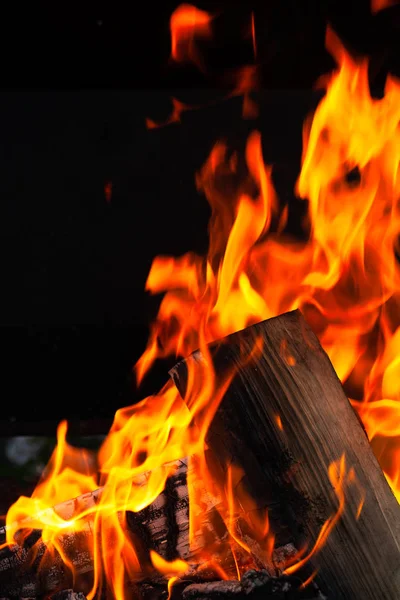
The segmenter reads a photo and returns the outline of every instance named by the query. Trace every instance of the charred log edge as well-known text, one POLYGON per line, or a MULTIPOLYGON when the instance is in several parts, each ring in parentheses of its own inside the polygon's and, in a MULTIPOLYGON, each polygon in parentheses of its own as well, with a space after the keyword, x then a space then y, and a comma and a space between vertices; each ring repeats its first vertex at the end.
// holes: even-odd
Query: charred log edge
MULTIPOLYGON (((176 511, 179 504, 179 497, 176 488, 171 479, 167 479, 164 491, 164 493, 166 500, 165 512, 167 520, 167 536, 166 534, 167 543, 165 553, 165 558, 170 561, 171 561, 179 557, 178 550, 177 551, 178 545, 179 527, 177 521, 176 511)), ((189 504, 187 499, 185 499, 185 509, 189 509, 189 504)))
POLYGON ((247 598, 250 600, 257 600, 288 597, 295 599, 302 600, 327 599, 319 593, 319 589, 313 581, 304 589, 302 589, 303 581, 297 577, 284 575, 277 577, 271 577, 267 571, 263 570, 250 570, 245 573, 240 581, 235 580, 202 582, 198 583, 192 583, 183 588, 182 595, 183 600, 216 600, 220 598, 230 598, 240 600, 247 598))
POLYGON ((148 549, 155 545, 152 539, 152 533, 150 525, 151 522, 150 513, 147 506, 141 512, 139 517, 137 513, 130 511, 126 511, 126 521, 128 529, 140 561, 143 565, 148 563, 148 549))
MULTIPOLYGON (((266 598, 282 598, 282 593, 287 594, 294 600, 329 600, 320 593, 315 582, 311 582, 306 588, 302 589, 303 580, 299 577, 282 575, 272 576, 264 569, 247 571, 240 580, 225 580, 217 579, 213 574, 201 576, 195 573, 189 574, 176 579, 171 591, 171 600, 219 599, 230 598, 240 600, 244 598, 260 600, 266 598)), ((158 598, 165 598, 168 594, 168 578, 155 575, 133 585, 143 600, 158 598)), ((82 592, 75 591, 71 588, 61 590, 51 595, 49 600, 86 600, 82 592)))
POLYGON ((57 592, 50 597, 50 600, 86 600, 86 596, 81 592, 76 592, 72 589, 65 589, 58 592, 57 592))

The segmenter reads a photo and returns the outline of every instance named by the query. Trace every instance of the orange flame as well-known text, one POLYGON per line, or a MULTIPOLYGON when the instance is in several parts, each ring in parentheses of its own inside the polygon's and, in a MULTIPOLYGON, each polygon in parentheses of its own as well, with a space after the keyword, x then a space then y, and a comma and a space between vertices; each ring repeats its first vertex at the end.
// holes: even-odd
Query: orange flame
POLYGON ((7 541, 12 544, 16 524, 29 516, 29 527, 41 529, 44 524, 51 529, 64 528, 71 524, 59 517, 56 512, 46 510, 62 502, 94 490, 98 488, 97 477, 97 465, 94 456, 88 451, 72 447, 66 442, 67 424, 65 420, 58 425, 57 435, 57 445, 41 479, 30 498, 20 497, 17 502, 12 505, 7 515, 7 541))
MULTIPOLYGON (((285 574, 291 574, 302 568, 315 554, 321 550, 331 532, 341 517, 345 509, 345 486, 354 481, 354 470, 347 472, 346 465, 345 454, 338 461, 334 461, 329 467, 328 472, 329 478, 338 499, 338 507, 336 513, 327 519, 323 525, 312 549, 299 561, 285 569, 285 574)), ((312 581, 316 574, 315 572, 303 585, 305 586, 312 581)), ((358 509, 357 517, 361 513, 362 503, 360 503, 361 508, 358 509)))
MULTIPOLYGON (((177 461, 188 459, 189 523, 192 547, 207 504, 204 489, 213 497, 222 486, 210 478, 205 459, 207 430, 233 374, 217 386, 208 343, 264 319, 299 307, 316 332, 343 383, 351 390, 352 402, 363 421, 374 450, 397 497, 400 498, 400 385, 398 356, 400 340, 400 274, 398 259, 400 176, 400 84, 389 76, 383 100, 375 100, 369 95, 366 60, 354 61, 329 29, 326 40, 339 68, 325 80, 326 94, 304 127, 302 167, 296 186, 299 197, 308 200, 308 240, 300 242, 285 232, 289 208, 280 204, 273 188, 270 167, 264 165, 261 136, 256 130, 249 136, 243 153, 230 151, 223 142, 217 142, 195 182, 210 203, 209 248, 205 258, 191 253, 179 258, 160 256, 154 260, 146 284, 147 291, 164 296, 145 351, 135 367, 139 383, 158 359, 170 356, 185 357, 198 348, 196 375, 190 363, 185 401, 181 399, 172 383, 135 406, 119 410, 97 458, 103 491, 97 505, 65 519, 48 508, 62 500, 97 488, 96 468, 84 454, 66 444, 66 424, 59 426, 57 446, 45 478, 30 499, 20 499, 7 513, 8 542, 12 544, 17 528, 41 528, 45 542, 62 552, 57 536, 62 529, 80 527, 84 516, 92 515, 95 534, 90 551, 95 564, 93 589, 88 596, 89 600, 106 584, 117 600, 125 600, 127 582, 137 580, 148 568, 155 568, 173 578, 182 573, 188 563, 167 561, 153 551, 150 565, 144 564, 134 541, 126 532, 127 511, 137 513, 158 500, 168 480, 178 470, 177 461)), ((238 532, 240 511, 235 482, 240 475, 232 465, 217 508, 231 538, 219 551, 234 558, 240 578, 239 554, 250 549, 238 532)), ((174 16, 172 56, 179 60, 194 56, 193 31, 210 34, 210 16, 187 6, 174 16)), ((345 485, 356 482, 356 475, 343 457, 330 466, 328 475, 339 500, 338 510, 325 523, 315 544, 286 573, 294 572, 320 549, 345 509, 345 485)), ((267 516, 247 523, 267 557, 271 556, 274 542, 267 516)), ((205 551, 200 559, 226 578, 229 574, 205 551)), ((284 346, 280 349, 290 368, 294 360, 284 346)), ((284 434, 281 415, 276 416, 276 426, 284 434)), ((363 500, 361 496, 356 517, 361 513, 363 500)))
MULTIPOLYGON (((190 62, 196 64, 199 69, 205 72, 200 52, 196 46, 196 39, 212 39, 212 33, 211 22, 215 18, 208 13, 188 4, 182 4, 173 13, 170 20, 171 44, 171 59, 178 63, 190 62)), ((242 112, 243 118, 254 119, 258 117, 259 111, 258 105, 250 93, 259 88, 259 75, 257 65, 249 65, 229 70, 223 78, 223 82, 231 91, 226 98, 243 96, 243 107, 242 112)), ((171 98, 172 110, 168 118, 163 122, 157 122, 150 118, 146 118, 146 125, 149 130, 180 122, 182 113, 189 110, 195 110, 201 108, 200 106, 187 105, 175 98, 171 98)), ((250 21, 251 36, 254 55, 255 60, 257 55, 254 11, 250 13, 250 21)), ((218 100, 206 104, 203 108, 219 102, 218 100)))
POLYGON ((173 13, 170 18, 171 40, 171 58, 177 62, 182 62, 191 61, 201 67, 201 63, 199 54, 196 48, 195 41, 196 38, 210 38, 212 34, 211 24, 213 17, 205 11, 201 10, 190 4, 181 4, 173 13))
POLYGON ((152 562, 159 572, 165 574, 169 576, 175 576, 181 575, 188 571, 190 565, 185 561, 178 559, 171 561, 167 561, 154 551, 150 552, 152 562))
POLYGON ((171 98, 172 106, 172 111, 168 118, 162 123, 158 123, 151 119, 147 118, 146 121, 146 127, 149 129, 153 129, 169 125, 173 123, 179 123, 181 120, 181 114, 187 110, 191 110, 196 107, 189 106, 181 102, 175 98, 171 98))

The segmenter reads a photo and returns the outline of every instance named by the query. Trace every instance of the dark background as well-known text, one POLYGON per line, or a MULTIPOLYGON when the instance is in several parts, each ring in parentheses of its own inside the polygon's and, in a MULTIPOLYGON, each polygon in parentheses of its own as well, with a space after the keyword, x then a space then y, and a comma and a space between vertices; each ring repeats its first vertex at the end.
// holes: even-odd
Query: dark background
POLYGON ((180 254, 189 250, 204 252, 207 246, 208 206, 195 190, 194 176, 217 138, 224 136, 239 146, 253 127, 262 129, 265 159, 274 165, 274 176, 279 194, 295 203, 292 190, 300 164, 302 121, 319 97, 311 88, 316 79, 334 65, 324 48, 325 23, 330 22, 352 51, 369 55, 371 88, 379 96, 387 71, 399 74, 400 14, 397 6, 371 16, 368 2, 288 1, 276 0, 264 2, 198 2, 196 6, 219 13, 215 21, 216 41, 204 48, 207 76, 189 67, 170 64, 169 16, 179 2, 85 4, 61 3, 15 8, 15 14, 1 14, 0 170, 1 199, 0 210, 0 400, 1 410, 0 435, 53 434, 58 420, 68 417, 72 430, 80 434, 106 432, 115 410, 158 388, 166 378, 167 367, 161 364, 141 391, 135 389, 131 368, 145 347, 149 323, 156 313, 158 299, 144 294, 145 279, 155 254, 180 254), (145 118, 164 119, 170 110, 170 96, 204 105, 223 91, 217 89, 224 71, 253 61, 248 29, 251 10, 255 13, 258 55, 261 66, 261 115, 255 123, 241 120, 241 100, 237 98, 183 115, 182 123, 150 131, 145 128, 145 118), (103 188, 108 181, 113 185, 111 203, 106 200, 103 188))

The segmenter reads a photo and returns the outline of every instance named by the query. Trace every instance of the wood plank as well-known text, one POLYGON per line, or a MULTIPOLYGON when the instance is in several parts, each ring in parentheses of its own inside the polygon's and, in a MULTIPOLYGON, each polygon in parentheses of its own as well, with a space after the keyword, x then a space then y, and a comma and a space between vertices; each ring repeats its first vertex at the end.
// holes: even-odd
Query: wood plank
MULTIPOLYGON (((229 369, 235 368, 235 376, 216 413, 206 439, 208 447, 208 466, 215 479, 220 478, 221 492, 226 485, 227 467, 232 464, 239 466, 246 473, 235 488, 235 497, 245 505, 247 495, 251 494, 260 512, 267 508, 271 516, 271 526, 278 537, 283 534, 284 542, 291 540, 297 548, 314 545, 324 523, 338 511, 338 497, 328 477, 329 466, 344 455, 347 475, 352 468, 358 484, 350 483, 345 488, 345 509, 322 548, 309 559, 309 567, 318 571, 317 580, 322 591, 336 600, 398 600, 400 596, 400 508, 372 451, 366 435, 345 394, 329 358, 298 310, 249 327, 218 342, 210 347, 217 378, 222 381, 229 369), (363 494, 364 503, 358 520, 357 515, 363 494), (261 352, 253 350, 261 344, 261 352)), ((204 357, 196 351, 191 357, 181 362, 170 372, 181 394, 185 398, 188 363, 202 376, 201 363, 204 357)))

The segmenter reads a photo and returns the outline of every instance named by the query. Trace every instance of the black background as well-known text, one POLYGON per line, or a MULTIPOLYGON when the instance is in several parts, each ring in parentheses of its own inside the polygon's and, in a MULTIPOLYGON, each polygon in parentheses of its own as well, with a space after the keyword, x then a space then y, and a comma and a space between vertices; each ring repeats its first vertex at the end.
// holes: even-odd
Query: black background
POLYGON ((278 1, 265 2, 199 2, 196 6, 218 12, 216 20, 217 42, 204 49, 208 75, 201 74, 193 68, 173 66, 170 61, 169 16, 178 3, 123 3, 41 4, 27 8, 16 5, 14 13, 1 15, 0 170, 1 199, 0 210, 0 351, 1 434, 53 433, 59 419, 69 418, 72 428, 82 433, 105 432, 116 409, 158 388, 166 378, 167 366, 161 364, 140 392, 135 390, 131 368, 143 350, 158 301, 144 293, 145 279, 155 254, 180 254, 189 250, 204 252, 207 246, 208 203, 195 191, 194 178, 216 139, 222 136, 239 146, 254 126, 263 132, 265 159, 273 164, 278 193, 296 204, 292 190, 300 164, 302 121, 319 96, 310 89, 317 78, 334 64, 324 49, 325 23, 330 22, 352 51, 369 55, 371 88, 379 95, 387 70, 399 75, 400 12, 396 6, 371 17, 368 2, 278 1), (237 98, 183 115, 182 123, 150 131, 145 128, 145 118, 162 119, 169 113, 171 95, 203 105, 216 96, 224 70, 252 62, 251 40, 245 38, 252 9, 255 14, 262 89, 260 118, 254 122, 241 120, 241 100, 237 98), (108 180, 114 185, 111 203, 105 201, 104 186, 108 180))

